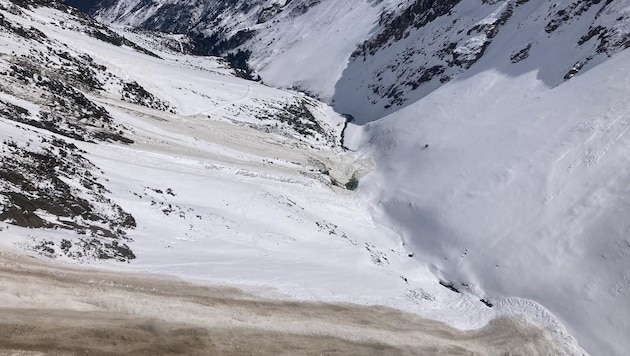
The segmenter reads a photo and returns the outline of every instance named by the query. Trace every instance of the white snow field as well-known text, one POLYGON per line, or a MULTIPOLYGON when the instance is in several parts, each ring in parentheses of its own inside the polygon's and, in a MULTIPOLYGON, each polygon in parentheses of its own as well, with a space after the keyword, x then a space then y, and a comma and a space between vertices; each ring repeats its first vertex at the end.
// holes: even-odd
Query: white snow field
POLYGON ((364 126, 357 144, 362 152, 369 152, 376 162, 375 170, 361 181, 360 195, 372 206, 371 211, 377 222, 389 226, 403 237, 408 249, 437 276, 492 300, 514 295, 533 300, 543 305, 562 321, 585 349, 595 355, 625 355, 630 349, 630 242, 630 83, 630 52, 625 51, 586 73, 554 88, 548 88, 539 80, 535 70, 513 78, 491 69, 445 85, 415 104, 383 119, 364 126))
MULTIPOLYGON (((623 52, 588 72, 554 88, 548 88, 533 71, 514 77, 491 69, 453 81, 401 111, 364 126, 352 126, 346 133, 346 144, 356 151, 343 151, 339 141, 344 119, 328 106, 295 92, 280 90, 234 77, 220 60, 159 53, 162 59, 141 54, 126 46, 115 47, 76 31, 70 15, 40 7, 23 17, 6 14, 8 19, 39 29, 73 53, 86 53, 109 70, 105 90, 85 95, 105 107, 127 130, 134 144, 72 142, 102 171, 97 173, 112 200, 134 216, 138 226, 126 234, 137 258, 127 263, 86 260, 78 261, 108 270, 176 276, 199 284, 236 287, 263 298, 389 306, 465 330, 478 329, 503 316, 536 327, 553 349, 526 349, 522 354, 586 354, 623 355, 628 348, 630 275, 630 221, 627 217, 629 128, 630 53, 623 52), (306 101, 315 119, 332 135, 303 136, 277 118, 278 107, 306 101), (174 112, 156 110, 121 100, 119 80, 134 81, 170 105, 174 112), (358 191, 352 193, 342 187, 353 175, 360 179, 358 191)), ((62 241, 72 231, 27 229, 0 222, 1 245, 30 249, 37 240, 62 241)), ((27 145, 34 136, 55 134, 0 118, 0 139, 27 145)), ((135 306, 90 296, 90 311, 102 311, 114 304, 118 313, 135 306)), ((28 52, 28 44, 0 38, 2 54, 28 52)), ((3 92, 1 100, 38 112, 39 104, 3 92)), ((12 287, 2 291, 19 308, 34 302, 12 287)), ((160 317, 144 305, 138 314, 145 318, 160 317)), ((182 323, 199 310, 185 306, 182 323)), ((463 345, 465 351, 492 354, 496 352, 463 345)), ((170 300, 146 303, 164 308, 170 300)), ((81 298, 68 309, 81 311, 81 298)), ((328 336, 340 328, 324 328, 328 336)), ((34 291, 38 303, 46 297, 34 291)), ((56 290, 61 301, 65 292, 56 290)), ((283 331, 296 325, 288 322, 283 331)))

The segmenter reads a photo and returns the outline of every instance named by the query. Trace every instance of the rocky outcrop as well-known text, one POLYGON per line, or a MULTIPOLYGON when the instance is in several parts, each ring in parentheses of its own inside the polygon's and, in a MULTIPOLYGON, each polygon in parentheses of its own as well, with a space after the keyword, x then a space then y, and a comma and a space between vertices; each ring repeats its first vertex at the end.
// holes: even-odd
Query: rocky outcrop
POLYGON ((353 103, 338 106, 339 110, 353 115, 361 121, 371 121, 401 108, 427 95, 440 86, 464 74, 487 68, 503 71, 510 75, 529 70, 540 70, 540 78, 550 86, 556 86, 614 54, 630 46, 630 21, 622 10, 628 3, 624 1, 581 0, 532 2, 520 0, 484 1, 480 5, 471 0, 455 1, 422 1, 418 0, 399 12, 383 14, 380 24, 381 29, 355 51, 348 67, 337 86, 336 103, 353 103), (550 68, 564 68, 564 72, 558 73, 550 68), (549 50, 556 53, 550 57, 549 50))

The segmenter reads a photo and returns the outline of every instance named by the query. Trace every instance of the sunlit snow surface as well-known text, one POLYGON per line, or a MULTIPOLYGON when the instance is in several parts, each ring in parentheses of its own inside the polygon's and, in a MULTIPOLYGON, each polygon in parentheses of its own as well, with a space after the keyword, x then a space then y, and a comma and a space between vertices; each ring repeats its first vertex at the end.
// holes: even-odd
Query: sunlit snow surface
MULTIPOLYGON (((26 21, 75 51, 86 52, 118 77, 136 81, 175 108, 178 114, 149 109, 118 100, 116 82, 91 99, 105 106, 118 121, 130 129, 134 145, 76 143, 99 169, 112 198, 136 218, 138 227, 129 232, 130 246, 139 257, 130 263, 92 262, 105 268, 170 274, 205 283, 233 285, 274 297, 390 305, 466 329, 480 327, 496 316, 515 314, 550 330, 550 335, 566 347, 567 354, 581 354, 562 325, 592 354, 621 354, 630 346, 626 340, 630 273, 627 214, 629 145, 627 140, 630 55, 623 53, 585 74, 551 90, 531 72, 513 78, 491 70, 449 84, 399 113, 365 126, 350 128, 346 143, 359 151, 349 153, 313 138, 302 139, 285 130, 268 133, 255 128, 257 111, 302 97, 298 93, 282 91, 233 77, 217 60, 162 54, 163 60, 143 55, 126 47, 115 47, 50 23, 72 22, 65 14, 41 8, 26 21), (330 175, 344 183, 354 174, 360 177, 359 191, 352 193, 331 185, 330 175), (437 283, 452 282, 462 293, 456 293, 437 283), (494 304, 492 309, 481 302, 482 298, 494 304)), ((68 232, 22 229, 2 223, 2 243, 21 246, 34 238, 63 238, 68 232)), ((313 114, 339 137, 343 119, 327 106, 318 102, 313 114)), ((0 138, 26 142, 34 131, 0 119, 0 138)), ((1 44, 19 53, 19 45, 7 40, 1 44)), ((1 99, 27 107, 19 99, 5 95, 1 99)))
POLYGON ((519 296, 539 302, 560 318, 586 349, 594 354, 621 355, 630 348, 628 339, 630 304, 630 137, 630 52, 625 51, 583 75, 550 90, 536 78, 536 71, 513 78, 491 70, 450 83, 408 108, 364 127, 360 151, 369 151, 376 162, 376 171, 363 180, 361 195, 374 204, 372 211, 377 220, 401 233, 409 249, 438 276, 456 283, 467 284, 471 290, 484 292, 492 298, 519 296))

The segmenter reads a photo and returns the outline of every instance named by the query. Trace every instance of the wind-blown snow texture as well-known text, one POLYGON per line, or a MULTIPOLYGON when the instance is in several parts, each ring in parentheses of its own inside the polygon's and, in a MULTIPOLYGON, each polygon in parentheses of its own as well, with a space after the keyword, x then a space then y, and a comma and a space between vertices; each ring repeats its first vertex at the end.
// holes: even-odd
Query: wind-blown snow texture
MULTIPOLYGON (((118 250, 110 241, 123 241, 135 255, 130 267, 225 283, 273 287, 293 297, 392 305, 463 328, 476 328, 495 316, 515 313, 554 331, 552 335, 571 355, 581 352, 545 308, 551 311, 590 354, 624 355, 629 348, 630 241, 628 151, 630 72, 629 1, 471 1, 208 1, 182 7, 178 1, 121 0, 95 9, 102 21, 181 33, 153 35, 125 28, 111 34, 105 28, 86 31, 59 12, 41 9, 22 17, 5 12, 5 19, 25 24, 6 40, 6 47, 18 54, 0 57, 9 77, 47 88, 50 82, 11 67, 34 45, 37 29, 58 40, 53 50, 68 42, 77 61, 91 62, 100 84, 81 89, 94 112, 103 107, 102 125, 115 127, 115 137, 102 137, 96 124, 86 125, 72 106, 83 97, 68 90, 67 124, 53 133, 71 139, 108 181, 100 199, 77 187, 76 194, 134 216, 137 226, 118 226, 122 234, 97 238, 114 259, 118 250), (248 66, 269 85, 304 89, 356 119, 345 132, 345 145, 358 152, 343 152, 338 148, 343 120, 332 108, 298 93, 277 90, 233 77, 224 62, 175 53, 202 52, 248 57, 248 66), (359 178, 359 191, 352 196, 341 187, 354 175, 359 178), (83 137, 102 144, 75 142, 77 132, 83 137), (112 39, 123 46, 115 47, 98 40, 112 39), (83 48, 93 61, 80 56, 83 48)), ((3 120, 3 134, 27 152, 32 130, 46 129, 44 112, 60 101, 42 102, 26 93, 4 91, 5 112, 21 121, 16 128, 3 120)), ((20 229, 12 226, 3 232, 7 239, 52 255, 75 257, 61 246, 71 233, 20 229)), ((28 211, 59 225, 55 217, 28 211)), ((86 216, 72 220, 85 230, 86 216)), ((63 64, 64 53, 48 54, 63 64)), ((62 83, 73 84, 77 76, 66 76, 62 83)))

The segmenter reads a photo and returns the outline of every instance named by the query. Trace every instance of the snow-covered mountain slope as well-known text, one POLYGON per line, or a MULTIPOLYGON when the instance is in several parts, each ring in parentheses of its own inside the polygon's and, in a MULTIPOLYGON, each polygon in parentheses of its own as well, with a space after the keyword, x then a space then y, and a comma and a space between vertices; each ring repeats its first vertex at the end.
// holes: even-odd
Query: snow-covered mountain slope
POLYGON ((186 48, 193 53, 220 55, 235 52, 240 59, 240 65, 247 61, 247 66, 261 76, 265 82, 274 86, 288 88, 297 87, 328 101, 333 97, 335 87, 352 53, 369 35, 382 12, 396 5, 398 1, 304 0, 284 1, 270 0, 246 1, 226 1, 208 0, 191 3, 187 1, 171 0, 159 1, 126 0, 111 2, 100 2, 88 10, 104 22, 188 35, 186 48))
POLYGON ((612 55, 630 46, 630 2, 625 0, 607 1, 489 1, 465 0, 427 2, 419 1, 401 13, 395 13, 383 21, 382 29, 363 44, 353 55, 335 91, 335 106, 338 111, 350 113, 360 122, 371 121, 413 103, 449 81, 467 78, 487 69, 499 71, 509 76, 515 77, 536 70, 538 79, 552 88, 602 63, 612 55))
POLYGON ((515 76, 490 68, 465 79, 452 81, 416 103, 385 118, 362 127, 360 149, 370 152, 376 163, 375 172, 362 180, 360 192, 374 204, 373 210, 377 220, 400 232, 416 259, 426 262, 435 275, 461 289, 493 297, 516 295, 537 301, 557 315, 592 355, 625 355, 629 349, 630 311, 630 189, 630 52, 624 51, 590 71, 563 84, 550 88, 537 69, 515 76))
POLYGON ((193 3, 179 0, 148 1, 144 0, 101 1, 90 9, 101 21, 190 35, 186 42, 194 51, 218 54, 233 53, 235 62, 252 70, 267 83, 279 87, 296 87, 316 95, 325 101, 333 104, 338 112, 349 114, 364 123, 384 116, 418 100, 450 80, 471 75, 487 68, 493 68, 514 76, 536 69, 547 85, 554 86, 594 67, 612 55, 630 46, 630 18, 627 0, 602 1, 584 0, 545 1, 491 0, 427 1, 423 0, 351 1, 322 0, 268 1, 230 1, 206 0, 193 3))
MULTIPOLYGON (((123 31, 119 34, 62 5, 43 1, 0 0, 0 160, 0 243, 64 261, 88 263, 120 271, 146 271, 175 275, 206 283, 227 284, 277 298, 388 305, 467 329, 481 328, 496 317, 521 319, 537 327, 557 354, 577 355, 582 351, 560 323, 539 304, 519 298, 482 299, 476 294, 456 292, 440 283, 422 261, 412 258, 395 231, 374 222, 366 203, 349 190, 371 169, 371 161, 339 147, 345 120, 326 105, 296 92, 279 90, 236 77, 222 59, 178 55, 150 48, 164 37, 142 38, 141 34, 123 31)), ((536 344, 518 345, 526 350, 538 350, 536 344)), ((92 310, 102 304, 88 306, 92 310)))

